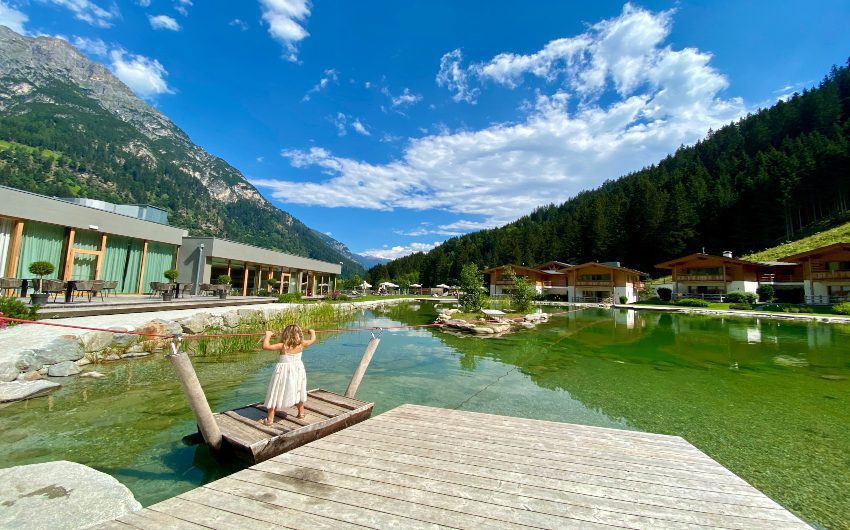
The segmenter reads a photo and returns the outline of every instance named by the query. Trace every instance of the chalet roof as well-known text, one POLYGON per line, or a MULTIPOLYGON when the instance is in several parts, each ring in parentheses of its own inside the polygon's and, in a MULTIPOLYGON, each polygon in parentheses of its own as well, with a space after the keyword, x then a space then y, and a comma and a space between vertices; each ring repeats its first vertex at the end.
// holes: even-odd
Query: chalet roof
POLYGON ((571 264, 554 260, 543 263, 537 266, 537 270, 545 271, 546 270, 559 270, 571 266, 571 264))
POLYGON ((511 264, 503 265, 486 269, 483 272, 488 274, 505 269, 510 268, 514 270, 521 270, 533 272, 537 274, 541 274, 544 272, 537 269, 529 267, 511 264))
POLYGON ((823 254, 835 251, 840 251, 845 250, 850 251, 850 242, 840 242, 807 251, 787 256, 783 258, 783 261, 787 261, 798 260, 823 254))
POLYGON ((724 256, 719 256, 702 253, 694 253, 689 255, 677 258, 661 263, 655 265, 656 268, 663 269, 672 269, 675 265, 689 261, 713 259, 726 263, 740 264, 745 265, 757 265, 760 263, 735 258, 731 258, 724 256))
POLYGON ((780 261, 758 261, 757 264, 767 266, 797 266, 798 264, 796 263, 780 261))
POLYGON ((594 262, 587 262, 587 263, 576 265, 570 266, 560 270, 563 272, 577 270, 591 266, 597 267, 601 267, 613 270, 620 270, 629 272, 637 274, 643 276, 650 276, 646 273, 633 269, 625 267, 612 265, 604 263, 594 262))

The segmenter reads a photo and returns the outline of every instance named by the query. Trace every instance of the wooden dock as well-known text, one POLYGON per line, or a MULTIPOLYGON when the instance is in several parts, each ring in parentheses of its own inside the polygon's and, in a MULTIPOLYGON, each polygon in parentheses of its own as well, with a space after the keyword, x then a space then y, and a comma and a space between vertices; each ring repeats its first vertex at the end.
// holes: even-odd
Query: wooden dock
POLYGON ((405 405, 225 478, 100 526, 114 529, 199 528, 435 528, 679 528, 786 529, 809 528, 805 523, 680 437, 405 405))

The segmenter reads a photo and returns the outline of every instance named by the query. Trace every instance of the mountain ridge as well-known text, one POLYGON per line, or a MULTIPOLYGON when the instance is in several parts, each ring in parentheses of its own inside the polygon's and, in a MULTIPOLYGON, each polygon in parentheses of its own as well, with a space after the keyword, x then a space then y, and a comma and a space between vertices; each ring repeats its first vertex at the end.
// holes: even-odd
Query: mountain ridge
POLYGON ((345 277, 364 270, 344 244, 317 232, 266 200, 245 178, 239 170, 193 143, 187 134, 162 113, 139 98, 105 66, 89 59, 65 40, 51 37, 26 37, 0 25, 0 138, 9 144, 0 147, 0 183, 33 192, 59 196, 84 197, 120 202, 144 202, 168 209, 173 225, 188 229, 194 235, 212 235, 332 262, 342 262, 345 277), (37 154, 46 151, 57 154, 49 161, 37 154))

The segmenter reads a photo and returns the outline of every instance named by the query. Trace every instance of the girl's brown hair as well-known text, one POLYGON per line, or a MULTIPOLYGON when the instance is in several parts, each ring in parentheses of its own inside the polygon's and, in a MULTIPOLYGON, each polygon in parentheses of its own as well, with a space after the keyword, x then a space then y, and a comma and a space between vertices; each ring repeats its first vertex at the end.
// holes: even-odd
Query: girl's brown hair
POLYGON ((283 331, 281 335, 281 341, 286 348, 292 349, 301 345, 303 341, 303 332, 299 325, 289 324, 283 331))

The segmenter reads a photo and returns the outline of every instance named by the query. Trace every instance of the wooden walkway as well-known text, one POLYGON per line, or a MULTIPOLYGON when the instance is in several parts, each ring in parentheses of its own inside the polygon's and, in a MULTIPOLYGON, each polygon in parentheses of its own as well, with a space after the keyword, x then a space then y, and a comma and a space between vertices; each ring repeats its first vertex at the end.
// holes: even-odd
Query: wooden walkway
POLYGON ((114 529, 205 528, 241 529, 262 528, 436 528, 688 528, 775 529, 810 528, 792 514, 679 437, 406 405, 237 473, 101 526, 114 529))

